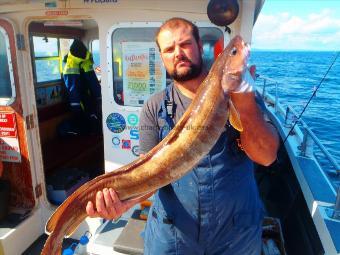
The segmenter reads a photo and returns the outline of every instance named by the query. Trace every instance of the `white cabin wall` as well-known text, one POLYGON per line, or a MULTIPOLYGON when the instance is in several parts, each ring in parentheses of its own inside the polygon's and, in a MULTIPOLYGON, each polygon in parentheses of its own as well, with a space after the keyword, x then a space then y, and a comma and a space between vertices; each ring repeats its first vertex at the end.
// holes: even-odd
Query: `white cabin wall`
MULTIPOLYGON (((58 8, 45 8, 45 2, 37 2, 15 5, 10 4, 6 5, 0 4, 0 17, 9 19, 13 25, 16 33, 24 34, 25 46, 25 50, 17 50, 17 60, 20 91, 23 109, 23 116, 33 114, 35 123, 34 128, 27 130, 27 142, 29 154, 29 160, 32 173, 33 188, 36 184, 41 183, 42 187, 42 195, 36 203, 41 209, 35 211, 41 220, 40 224, 37 228, 43 231, 45 222, 55 209, 47 200, 39 133, 38 124, 38 120, 35 97, 29 40, 29 36, 28 27, 30 22, 37 20, 80 20, 93 19, 99 27, 88 30, 83 40, 87 42, 95 38, 99 38, 100 42, 100 57, 102 74, 101 79, 102 92, 104 137, 109 136, 105 121, 108 115, 113 111, 111 102, 113 101, 112 84, 108 84, 108 78, 111 74, 108 71, 107 60, 112 57, 111 53, 107 51, 107 45, 111 43, 110 28, 120 22, 163 22, 167 19, 174 17, 182 17, 192 21, 202 21, 209 22, 206 12, 207 8, 208 0, 175 0, 171 1, 159 0, 118 0, 118 3, 84 3, 84 0, 74 0, 70 1, 57 1, 58 8), (66 11, 66 15, 56 16, 46 16, 47 11, 66 11)), ((251 39, 251 28, 253 24, 253 10, 252 6, 255 5, 255 0, 243 0, 239 7, 247 7, 239 10, 241 10, 238 18, 230 27, 232 31, 231 36, 241 34, 248 43, 251 39)), ((105 170, 109 171, 116 167, 110 160, 113 157, 109 153, 108 147, 112 146, 110 139, 104 139, 105 163, 105 170)))
POLYGON ((86 46, 89 46, 90 42, 95 39, 98 39, 99 37, 99 31, 97 26, 96 28, 92 28, 85 31, 85 35, 83 39, 82 37, 84 43, 85 43, 86 46))
POLYGON ((254 10, 256 5, 256 1, 254 0, 247 0, 241 2, 242 7, 240 8, 241 12, 239 14, 240 21, 239 26, 239 33, 247 43, 251 44, 253 26, 254 22, 254 10))
MULTIPOLYGON (((0 16, 7 17, 15 23, 17 28, 17 33, 23 34, 25 38, 25 49, 18 52, 18 67, 24 111, 24 115, 34 114, 35 123, 38 123, 35 99, 31 59, 29 48, 29 41, 28 26, 31 21, 36 20, 79 20, 94 19, 98 26, 98 29, 90 29, 86 34, 85 39, 88 40, 99 37, 101 50, 100 55, 102 74, 103 120, 113 111, 111 104, 113 98, 111 84, 108 84, 108 75, 107 61, 111 54, 107 52, 107 44, 112 42, 108 32, 111 27, 119 22, 163 22, 167 19, 174 17, 182 17, 194 21, 202 21, 209 22, 206 12, 207 8, 208 0, 188 0, 184 1, 180 0, 167 1, 161 0, 147 0, 143 1, 137 0, 118 1, 118 3, 107 3, 103 4, 93 3, 86 4, 83 0, 75 0, 67 2, 58 2, 58 8, 45 8, 43 3, 25 4, 14 6, 1 5, 0 16), (46 11, 63 10, 67 11, 67 15, 55 16, 46 16, 46 11), (20 14, 9 11, 16 11, 21 10, 20 14), (6 10, 10 12, 6 14, 1 13, 6 10)), ((35 177, 34 184, 41 182, 43 186, 43 192, 44 202, 46 197, 44 184, 43 163, 41 154, 39 130, 37 126, 27 132, 30 146, 30 158, 31 168, 35 177)), ((252 34, 247 30, 252 24, 253 20, 252 9, 245 10, 241 11, 238 18, 230 27, 232 31, 232 35, 241 33, 245 38, 249 42, 252 34), (241 25, 242 21, 246 23, 241 25)), ((105 159, 111 158, 113 156, 108 154, 107 146, 112 146, 110 140, 106 139, 104 143, 105 159)), ((255 5, 255 0, 243 1, 243 5, 255 5)), ((109 132, 104 127, 104 137, 106 132, 109 132)), ((45 206, 49 206, 47 201, 45 206)))
MULTIPOLYGON (((118 1, 118 3, 107 3, 103 4, 93 3, 87 4, 82 0, 74 0, 67 3, 58 1, 58 8, 45 8, 43 3, 25 4, 14 6, 1 6, 0 16, 9 18, 16 25, 16 32, 24 35, 25 39, 25 50, 17 51, 18 57, 18 68, 21 92, 24 111, 24 115, 34 113, 35 123, 38 123, 35 99, 31 59, 29 48, 29 41, 28 26, 31 21, 36 20, 79 20, 94 19, 98 26, 98 29, 92 29, 88 30, 84 39, 88 40, 99 37, 101 50, 100 55, 102 74, 103 120, 113 111, 111 104, 113 98, 111 84, 108 84, 108 74, 107 61, 111 54, 107 52, 107 44, 112 42, 108 32, 111 27, 119 22, 163 22, 167 19, 174 17, 182 17, 194 21, 202 21, 209 22, 206 12, 208 0, 188 0, 184 1, 180 0, 167 1, 161 0, 147 0, 143 1, 137 0, 118 1), (68 15, 54 16, 46 16, 46 12, 51 10, 66 10, 68 15), (11 11, 23 10, 19 14, 11 11), (6 10, 10 13, 1 13, 6 10)), ((43 202, 47 208, 49 205, 46 198, 44 183, 43 163, 41 154, 39 131, 36 124, 36 127, 26 132, 29 140, 30 161, 34 185, 41 182, 43 186, 43 202)), ((238 19, 230 27, 232 31, 232 35, 241 33, 245 38, 249 42, 252 34, 247 30, 252 24, 253 20, 252 9, 244 10, 241 9, 238 19), (242 22, 246 23, 241 25, 242 22)), ((106 139, 104 143, 105 159, 109 159, 113 156, 108 154, 107 146, 112 146, 110 140, 106 139)), ((255 5, 255 0, 243 1, 243 5, 255 5)), ((109 169, 111 162, 107 162, 106 162, 109 169)), ((109 131, 104 128, 104 134, 109 131)))
MULTIPOLYGON (((107 53, 107 45, 111 43, 111 37, 108 32, 112 26, 116 25, 120 22, 163 22, 168 19, 174 17, 182 17, 192 21, 202 21, 209 22, 206 12, 208 0, 200 1, 196 0, 180 1, 176 0, 172 1, 155 0, 143 1, 138 0, 136 1, 122 1, 115 4, 86 4, 82 1, 70 1, 67 15, 58 17, 45 17, 45 10, 24 13, 28 16, 34 16, 41 19, 49 19, 72 20, 93 19, 98 25, 98 31, 100 43, 100 49, 102 49, 100 53, 101 69, 102 73, 101 77, 103 112, 103 121, 104 137, 108 137, 111 135, 105 125, 105 121, 108 115, 114 111, 112 108, 113 95, 112 90, 112 84, 108 84, 108 78, 109 76, 107 63, 109 58, 111 58, 111 53, 107 53), (84 7, 91 7, 91 9, 81 9, 84 7)), ((104 139, 104 146, 105 170, 109 171, 121 165, 127 162, 116 163, 110 162, 112 157, 110 148, 112 145, 111 139, 104 139)), ((238 28, 235 23, 230 26, 234 34, 238 34, 238 28)), ((88 34, 85 36, 87 41, 96 32, 88 30, 88 34)))

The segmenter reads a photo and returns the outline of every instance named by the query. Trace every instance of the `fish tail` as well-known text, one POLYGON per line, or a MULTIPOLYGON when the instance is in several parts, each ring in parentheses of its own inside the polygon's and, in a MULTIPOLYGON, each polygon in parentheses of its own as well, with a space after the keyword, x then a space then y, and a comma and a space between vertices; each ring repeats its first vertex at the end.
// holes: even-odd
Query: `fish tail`
POLYGON ((41 252, 41 255, 61 255, 62 249, 62 239, 60 240, 56 240, 58 239, 56 235, 53 232, 48 238, 46 241, 44 246, 41 252))

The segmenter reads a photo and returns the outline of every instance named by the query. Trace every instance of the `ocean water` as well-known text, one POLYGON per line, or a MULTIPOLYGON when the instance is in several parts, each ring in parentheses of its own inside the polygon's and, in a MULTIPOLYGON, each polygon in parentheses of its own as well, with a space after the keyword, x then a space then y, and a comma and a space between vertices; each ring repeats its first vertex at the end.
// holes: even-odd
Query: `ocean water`
MULTIPOLYGON (((279 99, 282 104, 291 104, 299 115, 312 94, 314 89, 317 87, 326 73, 336 55, 336 52, 323 52, 293 51, 289 52, 281 51, 255 51, 251 52, 250 63, 257 65, 257 73, 275 80, 278 84, 279 99)), ((340 165, 340 119, 339 115, 340 107, 340 55, 334 64, 314 97, 302 117, 302 118, 308 125, 320 140, 336 161, 340 165)))

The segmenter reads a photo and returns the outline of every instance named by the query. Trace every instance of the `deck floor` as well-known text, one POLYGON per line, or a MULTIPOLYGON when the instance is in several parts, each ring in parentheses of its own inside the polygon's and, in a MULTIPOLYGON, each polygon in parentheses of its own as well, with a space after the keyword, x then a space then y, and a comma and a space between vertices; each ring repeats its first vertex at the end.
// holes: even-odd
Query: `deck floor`
POLYGON ((10 212, 5 218, 0 221, 0 237, 4 236, 10 231, 17 226, 30 215, 31 210, 24 210, 20 212, 10 212))
MULTIPOLYGON (((24 255, 40 255, 42 249, 48 236, 49 235, 43 234, 25 251, 21 254, 24 255)), ((78 243, 78 240, 72 239, 68 238, 70 239, 64 239, 63 246, 63 250, 70 246, 73 243, 78 243)))

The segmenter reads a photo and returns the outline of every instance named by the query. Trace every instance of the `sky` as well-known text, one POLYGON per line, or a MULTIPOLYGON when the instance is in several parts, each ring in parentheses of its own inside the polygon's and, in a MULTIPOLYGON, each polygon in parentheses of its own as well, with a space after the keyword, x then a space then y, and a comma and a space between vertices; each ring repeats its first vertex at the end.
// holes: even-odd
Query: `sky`
POLYGON ((323 51, 327 50, 331 51, 340 50, 340 0, 266 0, 254 27, 253 33, 252 46, 253 49, 288 50, 312 50, 323 51))

